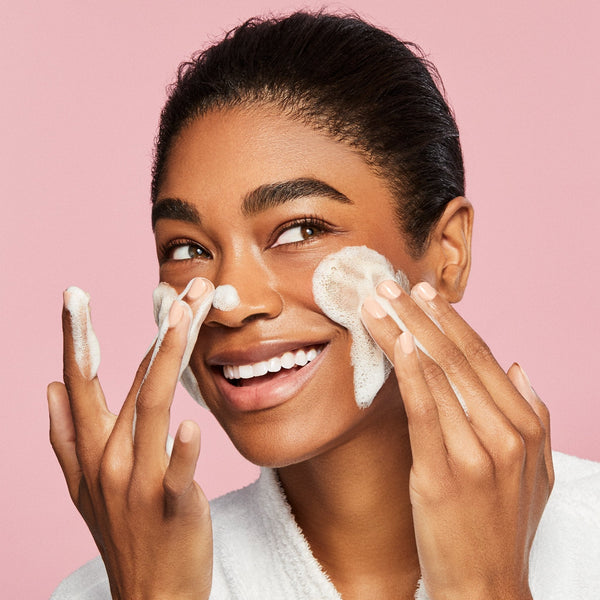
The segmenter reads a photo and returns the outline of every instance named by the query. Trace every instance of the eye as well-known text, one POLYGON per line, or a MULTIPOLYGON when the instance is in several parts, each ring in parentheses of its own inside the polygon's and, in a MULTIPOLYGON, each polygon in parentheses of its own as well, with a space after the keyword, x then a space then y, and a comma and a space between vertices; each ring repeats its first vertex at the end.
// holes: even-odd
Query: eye
POLYGON ((168 259, 179 261, 183 260, 198 259, 198 258, 205 259, 210 258, 210 254, 200 245, 189 243, 180 243, 168 249, 167 256, 168 259))
POLYGON ((287 244, 301 243, 319 235, 325 230, 322 226, 312 223, 304 222, 290 227, 281 233, 276 240, 271 246, 271 248, 287 244))

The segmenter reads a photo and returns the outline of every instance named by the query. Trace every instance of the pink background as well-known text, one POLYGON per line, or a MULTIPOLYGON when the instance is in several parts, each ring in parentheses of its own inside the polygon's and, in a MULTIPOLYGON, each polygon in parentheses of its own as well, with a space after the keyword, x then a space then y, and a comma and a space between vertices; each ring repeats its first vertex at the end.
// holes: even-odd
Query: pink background
MULTIPOLYGON (((95 325, 104 351, 100 375, 112 406, 117 408, 154 331, 150 295, 157 278, 148 200, 152 142, 165 89, 180 60, 242 19, 267 10, 286 11, 300 5, 291 2, 231 1, 121 2, 37 1, 4 2, 0 35, 1 111, 2 267, 3 347, 1 364, 4 400, 1 405, 3 490, 0 496, 3 593, 4 598, 46 598, 61 578, 97 552, 86 529, 71 506, 62 477, 47 440, 45 385, 61 375, 60 307, 62 290, 73 282, 92 293, 95 325)), ((499 3, 467 1, 394 2, 378 0, 356 0, 351 8, 402 37, 419 42, 440 68, 461 128, 470 198, 477 209, 472 280, 460 310, 491 345, 504 367, 518 359, 553 412, 553 443, 559 450, 599 460, 597 366, 600 213, 597 195, 600 188, 600 100, 597 39, 599 9, 593 0, 528 2, 509 0, 499 3)), ((203 451, 197 476, 211 497, 252 480, 256 471, 237 456, 211 418, 180 391, 175 401, 174 420, 196 418, 203 428, 203 451)))

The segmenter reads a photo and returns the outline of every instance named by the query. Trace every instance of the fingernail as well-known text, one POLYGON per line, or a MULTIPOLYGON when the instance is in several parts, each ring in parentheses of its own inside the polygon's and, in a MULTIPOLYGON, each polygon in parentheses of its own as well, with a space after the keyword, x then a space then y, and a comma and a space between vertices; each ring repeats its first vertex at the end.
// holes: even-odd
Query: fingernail
POLYGON ((400 346, 404 354, 411 354, 414 350, 414 339, 413 335, 409 332, 405 330, 399 337, 400 346))
POLYGON ((388 280, 381 283, 377 288, 378 293, 385 297, 389 299, 394 299, 398 298, 401 294, 402 290, 398 284, 392 280, 388 280))
POLYGON ((195 278, 192 283, 186 295, 187 299, 191 301, 195 301, 201 297, 205 292, 207 288, 207 284, 205 280, 201 278, 195 278))
POLYGON ((184 443, 188 443, 192 439, 194 432, 194 427, 192 423, 188 421, 184 421, 181 425, 179 431, 179 437, 180 441, 184 443))
POLYGON ((417 294, 425 301, 430 301, 434 299, 437 294, 436 290, 427 282, 424 281, 417 284, 414 289, 417 294))
POLYGON ((387 314, 385 310, 374 297, 369 296, 364 300, 363 306, 368 313, 375 318, 380 319, 386 316, 387 314))
POLYGON ((176 300, 173 303, 169 311, 169 328, 173 328, 180 322, 182 318, 184 313, 184 309, 180 301, 176 300))
POLYGON ((530 387, 532 388, 531 382, 527 374, 523 368, 519 363, 517 363, 520 370, 525 380, 529 386, 530 387))

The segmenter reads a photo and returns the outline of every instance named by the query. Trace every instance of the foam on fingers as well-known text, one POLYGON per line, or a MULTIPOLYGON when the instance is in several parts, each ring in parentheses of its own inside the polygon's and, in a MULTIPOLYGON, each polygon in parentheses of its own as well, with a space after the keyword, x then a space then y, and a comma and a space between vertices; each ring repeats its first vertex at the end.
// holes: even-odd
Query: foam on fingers
POLYGON ((95 378, 100 364, 100 346, 92 326, 89 306, 90 296, 80 288, 71 285, 64 293, 64 305, 70 317, 75 361, 81 373, 86 379, 91 380, 95 378))
MULTIPOLYGON (((197 381, 189 365, 189 361, 197 340, 200 328, 213 303, 214 292, 208 294, 192 314, 179 376, 181 383, 191 396, 201 405, 206 407, 206 403, 202 397, 197 381)), ((153 292, 154 317, 159 329, 156 340, 152 359, 151 359, 150 367, 161 345, 168 328, 168 315, 173 302, 182 300, 187 294, 194 280, 191 280, 183 291, 179 294, 167 283, 161 282, 153 292)), ((186 307, 191 311, 190 307, 185 303, 186 307)))

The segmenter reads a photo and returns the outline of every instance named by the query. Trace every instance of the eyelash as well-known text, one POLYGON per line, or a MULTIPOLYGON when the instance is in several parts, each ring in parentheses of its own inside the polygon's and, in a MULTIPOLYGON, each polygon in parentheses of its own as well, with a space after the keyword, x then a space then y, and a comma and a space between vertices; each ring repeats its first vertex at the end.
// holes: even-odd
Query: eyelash
MULTIPOLYGON (((183 246, 189 245, 197 248, 201 248, 203 252, 207 255, 204 259, 208 259, 212 258, 211 253, 202 246, 202 245, 191 239, 183 238, 170 241, 167 243, 162 245, 159 250, 163 262, 170 260, 169 254, 176 249, 183 246)), ((186 262, 186 260, 195 260, 191 258, 184 260, 179 260, 176 262, 186 262)), ((203 257, 196 257, 199 259, 203 257)))
MULTIPOLYGON (((298 218, 279 226, 273 234, 269 243, 270 248, 282 234, 296 227, 308 227, 316 230, 315 235, 305 240, 290 242, 281 245, 280 247, 294 247, 310 243, 316 238, 327 232, 335 231, 333 227, 323 219, 317 216, 307 216, 298 218)), ((170 241, 160 247, 160 254, 165 262, 170 260, 169 255, 172 251, 180 247, 188 245, 201 249, 207 256, 203 259, 208 259, 212 258, 211 253, 202 246, 192 239, 183 238, 170 241)), ((184 262, 195 259, 181 259, 176 262, 184 262)))
POLYGON ((315 238, 319 237, 323 234, 334 230, 334 228, 322 218, 317 216, 306 216, 304 217, 298 218, 284 224, 277 228, 272 237, 269 246, 272 246, 282 234, 296 227, 308 227, 317 230, 316 234, 305 240, 291 242, 281 245, 281 247, 292 247, 312 242, 315 238))

